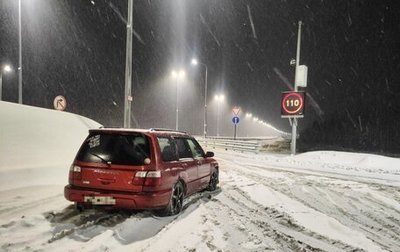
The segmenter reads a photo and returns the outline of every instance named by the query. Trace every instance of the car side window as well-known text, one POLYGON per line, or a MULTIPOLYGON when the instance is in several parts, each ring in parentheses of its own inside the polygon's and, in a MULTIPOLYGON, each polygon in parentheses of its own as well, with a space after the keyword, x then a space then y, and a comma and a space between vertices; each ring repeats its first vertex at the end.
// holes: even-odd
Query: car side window
POLYGON ((166 137, 158 137, 158 141, 161 152, 161 156, 163 161, 167 162, 171 161, 175 161, 178 160, 177 152, 176 151, 176 147, 173 139, 166 137))
POLYGON ((187 139, 187 141, 188 143, 194 158, 197 159, 203 157, 204 157, 204 152, 199 144, 195 140, 191 139, 187 139))
POLYGON ((193 158, 193 156, 189 145, 186 140, 188 139, 180 138, 176 138, 175 140, 177 145, 178 153, 179 158, 193 158))

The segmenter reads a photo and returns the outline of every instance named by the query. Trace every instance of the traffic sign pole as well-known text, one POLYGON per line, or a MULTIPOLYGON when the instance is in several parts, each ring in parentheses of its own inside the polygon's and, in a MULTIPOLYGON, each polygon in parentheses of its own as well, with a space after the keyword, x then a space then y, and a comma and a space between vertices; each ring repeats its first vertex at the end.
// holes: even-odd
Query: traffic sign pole
MULTIPOLYGON (((299 21, 298 26, 298 33, 297 44, 296 61, 295 76, 295 80, 294 91, 297 92, 298 90, 297 86, 298 78, 298 71, 300 59, 300 53, 301 35, 301 31, 302 21, 299 21)), ((291 149, 291 155, 295 155, 296 153, 296 143, 297 131, 297 127, 298 121, 297 123, 297 118, 293 118, 292 126, 292 130, 291 149)))
POLYGON ((239 113, 235 114, 234 112, 235 116, 232 118, 232 122, 234 125, 234 140, 236 140, 237 129, 237 125, 240 121, 240 118, 236 115, 239 113))

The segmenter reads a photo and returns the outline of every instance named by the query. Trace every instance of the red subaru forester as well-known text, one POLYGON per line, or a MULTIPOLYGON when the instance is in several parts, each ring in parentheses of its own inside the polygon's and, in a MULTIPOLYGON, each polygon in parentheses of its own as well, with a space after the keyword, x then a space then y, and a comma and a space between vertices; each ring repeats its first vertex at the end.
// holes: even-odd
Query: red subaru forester
POLYGON ((219 167, 212 152, 205 153, 197 141, 191 136, 186 133, 162 129, 153 129, 147 130, 102 128, 89 131, 89 135, 82 145, 70 169, 69 176, 69 183, 64 190, 65 199, 76 203, 77 208, 81 210, 94 205, 108 206, 118 208, 141 209, 160 209, 165 215, 173 215, 179 213, 182 209, 184 197, 204 189, 215 190, 219 181, 218 171, 219 167))

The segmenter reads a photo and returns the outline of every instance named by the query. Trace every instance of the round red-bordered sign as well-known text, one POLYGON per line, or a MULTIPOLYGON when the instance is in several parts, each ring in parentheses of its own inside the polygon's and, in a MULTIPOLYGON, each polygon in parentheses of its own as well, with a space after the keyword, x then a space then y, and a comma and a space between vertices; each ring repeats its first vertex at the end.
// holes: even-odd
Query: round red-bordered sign
POLYGON ((304 92, 289 92, 283 94, 281 106, 282 115, 285 116, 289 116, 294 115, 294 116, 303 114, 304 102, 304 92))

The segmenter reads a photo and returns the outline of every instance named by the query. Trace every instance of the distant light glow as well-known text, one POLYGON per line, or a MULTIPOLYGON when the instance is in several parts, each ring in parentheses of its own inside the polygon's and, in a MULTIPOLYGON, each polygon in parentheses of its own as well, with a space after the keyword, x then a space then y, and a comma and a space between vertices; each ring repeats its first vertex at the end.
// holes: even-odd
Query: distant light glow
POLYGON ((12 71, 12 69, 10 65, 5 65, 3 69, 4 72, 8 72, 12 71))
POLYGON ((223 94, 218 94, 220 95, 215 95, 214 98, 216 101, 220 102, 224 101, 225 97, 223 94))
POLYGON ((172 77, 182 79, 185 77, 185 71, 183 70, 178 70, 180 71, 173 70, 171 73, 172 77))
POLYGON ((197 59, 193 58, 191 61, 191 64, 194 65, 198 65, 198 63, 197 59))
POLYGON ((252 114, 250 113, 246 113, 245 117, 248 118, 252 118, 252 114))

